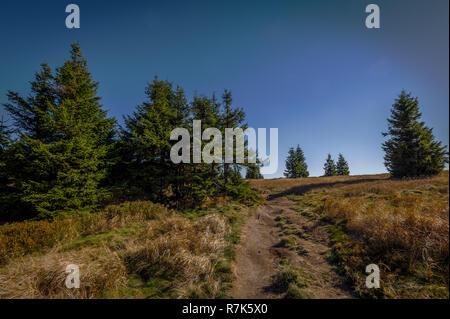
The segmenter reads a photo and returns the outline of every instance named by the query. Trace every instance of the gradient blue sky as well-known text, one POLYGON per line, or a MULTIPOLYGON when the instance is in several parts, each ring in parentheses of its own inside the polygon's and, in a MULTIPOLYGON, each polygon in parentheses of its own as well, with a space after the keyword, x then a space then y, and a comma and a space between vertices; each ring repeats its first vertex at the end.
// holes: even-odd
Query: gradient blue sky
POLYGON ((100 82, 100 93, 104 107, 120 121, 144 100, 144 87, 155 75, 181 85, 190 98, 195 92, 210 95, 213 91, 220 93, 226 88, 232 91, 236 105, 245 108, 250 127, 279 127, 279 171, 271 177, 282 176, 286 154, 290 146, 300 144, 304 151, 311 176, 322 175, 324 160, 329 152, 336 158, 341 151, 349 162, 351 174, 384 173, 381 131, 386 130, 386 119, 393 101, 403 88, 419 97, 424 122, 434 128, 435 136, 448 146, 449 140, 449 0, 415 1, 410 0, 274 1, 101 1, 97 0, 49 1, 2 1, 0 7, 0 103, 6 102, 5 94, 9 88, 27 95, 30 81, 42 62, 48 62, 52 67, 60 66, 67 57, 71 42, 79 41, 95 79, 100 82), (79 4, 81 11, 81 30, 65 29, 65 6, 70 3, 79 4), (366 29, 365 24, 365 6, 370 3, 379 4, 381 11, 381 29, 366 29))

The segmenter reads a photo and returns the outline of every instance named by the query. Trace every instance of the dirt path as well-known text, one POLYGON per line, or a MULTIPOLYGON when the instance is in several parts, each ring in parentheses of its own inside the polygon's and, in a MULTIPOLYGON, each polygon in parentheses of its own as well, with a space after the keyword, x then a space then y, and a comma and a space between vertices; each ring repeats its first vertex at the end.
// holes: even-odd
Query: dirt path
POLYGON ((279 270, 281 260, 288 260, 289 264, 296 268, 301 275, 302 281, 306 283, 306 293, 312 298, 352 298, 351 294, 327 258, 330 248, 329 236, 325 228, 311 221, 294 210, 295 203, 283 196, 268 200, 249 220, 242 230, 241 240, 236 251, 236 261, 234 267, 234 271, 236 278, 232 292, 232 298, 283 298, 286 293, 277 293, 271 288, 273 277, 279 270), (283 244, 288 237, 294 242, 295 247, 283 244))

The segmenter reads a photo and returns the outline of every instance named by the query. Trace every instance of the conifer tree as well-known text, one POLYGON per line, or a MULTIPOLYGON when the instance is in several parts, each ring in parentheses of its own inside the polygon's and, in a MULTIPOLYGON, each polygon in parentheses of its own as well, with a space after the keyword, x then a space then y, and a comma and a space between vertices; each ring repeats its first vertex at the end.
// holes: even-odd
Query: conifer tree
POLYGON ((254 156, 256 160, 256 163, 251 163, 249 162, 247 163, 246 172, 245 178, 248 179, 264 179, 264 178, 260 171, 260 167, 262 167, 263 166, 261 161, 258 156, 258 153, 252 150, 248 150, 249 156, 253 157, 254 156))
POLYGON ((336 166, 334 161, 331 156, 331 154, 328 154, 326 161, 324 165, 324 176, 335 176, 336 174, 336 166))
POLYGON ((10 133, 3 118, 3 116, 0 120, 0 155, 5 153, 10 140, 10 133))
POLYGON ((284 176, 288 178, 294 178, 295 174, 295 170, 294 170, 296 158, 294 149, 295 148, 291 147, 288 152, 288 155, 286 159, 285 166, 284 176))
POLYGON ((5 157, 9 143, 10 143, 10 133, 2 117, 0 120, 0 197, 4 196, 7 187, 8 181, 8 174, 6 168, 6 157, 5 157))
MULTIPOLYGON (((219 190, 218 180, 220 175, 219 164, 214 162, 209 164, 203 162, 191 165, 190 176, 189 178, 190 182, 192 201, 197 203, 205 200, 206 198, 214 196, 219 190)), ((209 128, 217 128, 220 124, 220 105, 213 94, 211 99, 203 95, 199 96, 194 96, 191 106, 191 111, 192 119, 201 121, 202 131, 203 131, 209 128)), ((212 141, 204 141, 203 139, 200 141, 201 149, 203 149, 204 145, 212 141)))
POLYGON ((295 153, 296 157, 296 161, 297 159, 295 169, 296 177, 308 177, 309 175, 308 169, 303 151, 298 144, 295 153))
POLYGON ((128 171, 128 185, 137 190, 142 190, 147 197, 155 201, 164 202, 169 200, 165 194, 170 183, 170 177, 169 173, 173 163, 170 160, 170 151, 172 144, 170 140, 170 132, 177 127, 182 127, 186 126, 187 107, 183 91, 178 87, 178 93, 174 91, 171 83, 167 81, 160 81, 156 76, 152 83, 148 84, 145 92, 149 100, 142 103, 131 116, 125 116, 125 127, 122 131, 121 142, 125 156, 124 161, 128 171))
POLYGON ((448 160, 448 153, 445 147, 441 145, 441 142, 435 141, 431 128, 426 127, 424 122, 420 122, 421 114, 419 111, 419 106, 418 99, 403 90, 391 108, 391 116, 388 120, 388 131, 382 135, 390 138, 381 145, 385 153, 384 159, 387 170, 391 173, 393 177, 407 177, 437 174, 443 170, 448 160))
POLYGON ((87 62, 81 53, 78 43, 72 45, 71 57, 53 74, 48 66, 44 64, 31 85, 31 96, 26 99, 14 92, 8 92, 9 103, 4 105, 14 120, 19 139, 13 146, 14 156, 8 164, 8 168, 22 203, 29 205, 41 218, 52 217, 59 212, 64 211, 87 209, 94 207, 103 199, 106 193, 100 186, 106 175, 109 164, 108 153, 112 146, 115 120, 107 117, 107 113, 103 110, 97 95, 98 83, 94 81, 87 67, 87 62))
MULTIPOLYGON (((222 135, 225 138, 225 129, 228 128, 234 129, 235 128, 242 128, 244 131, 247 127, 247 124, 245 122, 245 113, 242 108, 233 108, 232 103, 233 103, 231 91, 225 90, 222 96, 222 105, 223 109, 221 113, 220 120, 220 124, 222 135)), ((229 163, 224 163, 223 167, 223 171, 225 183, 227 183, 230 177, 230 165, 229 163)), ((231 166, 240 166, 236 164, 232 164, 231 166)), ((224 154, 225 154, 225 147, 223 149, 224 154)), ((225 159, 225 155, 223 157, 225 159)))
POLYGON ((348 175, 350 174, 349 170, 349 167, 347 162, 341 153, 339 153, 338 160, 336 164, 336 174, 339 175, 348 175))
MULTIPOLYGON (((160 202, 175 204, 179 207, 199 206, 207 198, 222 194, 226 194, 238 198, 248 195, 252 196, 250 188, 242 179, 240 172, 240 165, 231 164, 228 168, 228 178, 225 179, 219 163, 182 163, 174 164, 170 158, 171 146, 179 141, 170 141, 170 134, 172 130, 179 127, 188 129, 193 143, 193 120, 201 121, 203 131, 208 128, 218 127, 220 132, 224 131, 226 125, 234 126, 241 125, 245 114, 242 110, 231 108, 231 93, 225 97, 227 107, 221 112, 220 105, 214 95, 210 98, 203 95, 195 96, 191 103, 187 102, 183 91, 179 86, 175 91, 170 82, 156 79, 147 88, 148 101, 141 104, 131 116, 125 117, 125 126, 122 130, 120 142, 121 159, 117 166, 129 173, 124 186, 141 193, 147 198, 160 202)), ((201 140, 200 145, 202 149, 205 144, 211 142, 201 140)), ((191 147, 191 160, 193 148, 191 147)))
POLYGON ((52 138, 54 127, 50 127, 54 124, 54 119, 51 117, 52 113, 52 108, 55 104, 57 96, 54 76, 51 69, 47 64, 43 63, 40 71, 35 74, 35 78, 31 83, 31 94, 26 98, 21 97, 17 92, 12 91, 8 91, 7 95, 9 103, 4 104, 5 108, 8 112, 14 121, 15 130, 17 133, 25 135, 32 139, 39 140, 46 142, 52 142, 52 138))
POLYGON ((287 159, 285 164, 286 168, 284 173, 285 177, 289 178, 293 178, 308 177, 309 173, 307 167, 304 154, 302 150, 298 144, 296 149, 290 148, 287 159))

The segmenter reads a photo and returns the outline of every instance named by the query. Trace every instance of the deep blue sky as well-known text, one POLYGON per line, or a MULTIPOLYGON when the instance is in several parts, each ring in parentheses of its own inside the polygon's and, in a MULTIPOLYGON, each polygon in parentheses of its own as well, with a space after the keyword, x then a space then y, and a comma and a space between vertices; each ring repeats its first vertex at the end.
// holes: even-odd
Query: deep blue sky
POLYGON ((381 131, 386 130, 386 119, 393 101, 403 88, 419 97, 424 121, 434 129, 436 137, 448 146, 449 140, 449 15, 449 0, 415 1, 410 0, 274 1, 94 1, 2 1, 0 8, 0 103, 6 102, 5 94, 9 88, 27 95, 30 81, 42 62, 47 62, 53 67, 60 66, 67 57, 71 42, 79 41, 95 79, 100 82, 100 93, 104 107, 120 120, 144 100, 144 87, 155 75, 181 85, 190 97, 196 92, 209 95, 214 91, 220 93, 226 88, 233 92, 235 104, 244 108, 250 127, 279 127, 279 172, 271 177, 282 176, 285 157, 289 147, 300 144, 305 153, 311 176, 323 174, 322 166, 329 151, 335 158, 341 151, 349 162, 351 174, 384 173, 381 131), (79 4, 81 11, 81 30, 65 29, 65 6, 70 3, 79 4), (365 29, 365 6, 370 3, 379 4, 381 11, 381 29, 365 29))

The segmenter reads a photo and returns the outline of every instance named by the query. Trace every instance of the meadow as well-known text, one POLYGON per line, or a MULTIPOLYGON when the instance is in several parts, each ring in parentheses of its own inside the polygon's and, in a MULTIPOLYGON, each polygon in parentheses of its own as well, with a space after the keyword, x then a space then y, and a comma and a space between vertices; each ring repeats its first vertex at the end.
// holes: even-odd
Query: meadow
MULTIPOLYGON (((212 198, 203 208, 177 210, 147 201, 134 201, 108 206, 96 212, 80 212, 61 215, 53 220, 32 220, 0 225, 0 298, 230 298, 235 278, 235 251, 240 242, 241 229, 257 210, 260 203, 250 206, 234 201, 230 198, 212 198), (67 264, 75 264, 80 266, 80 289, 69 289, 64 285, 67 264)), ((449 237, 448 170, 439 175, 427 178, 405 179, 391 179, 388 174, 261 180, 250 180, 253 189, 257 190, 265 200, 263 208, 277 198, 283 198, 296 215, 326 230, 329 241, 329 249, 326 253, 327 260, 348 283, 354 296, 364 298, 449 298, 449 237), (365 267, 369 264, 379 265, 381 272, 381 289, 367 289, 365 267)), ((280 259, 281 271, 273 276, 275 283, 286 292, 285 298, 310 298, 323 295, 318 287, 312 295, 304 287, 316 285, 306 268, 293 270, 287 259, 280 259)), ((308 254, 300 250, 295 237, 306 238, 307 234, 295 225, 295 216, 278 215, 274 220, 277 228, 282 227, 281 249, 289 249, 308 259, 308 254)), ((333 297, 333 292, 328 292, 325 297, 333 297)))
POLYGON ((368 298, 448 298, 449 284, 449 235, 448 170, 439 175, 427 178, 403 179, 391 179, 387 174, 373 175, 267 180, 252 181, 252 186, 269 197, 286 196, 296 203, 296 211, 301 215, 320 225, 327 227, 332 244, 328 259, 335 264, 338 270, 350 283, 357 296, 368 298), (381 289, 366 289, 365 284, 366 275, 365 267, 370 264, 376 264, 381 268, 381 289))
POLYGON ((239 240, 239 226, 251 209, 230 201, 218 207, 180 212, 146 201, 135 201, 106 207, 103 211, 92 213, 87 212, 61 217, 53 221, 29 221, 0 225, 0 298, 222 298, 227 296, 232 280, 231 267, 234 246, 239 240), (67 275, 65 269, 68 264, 77 264, 80 269, 80 289, 67 289, 64 283, 67 275))

